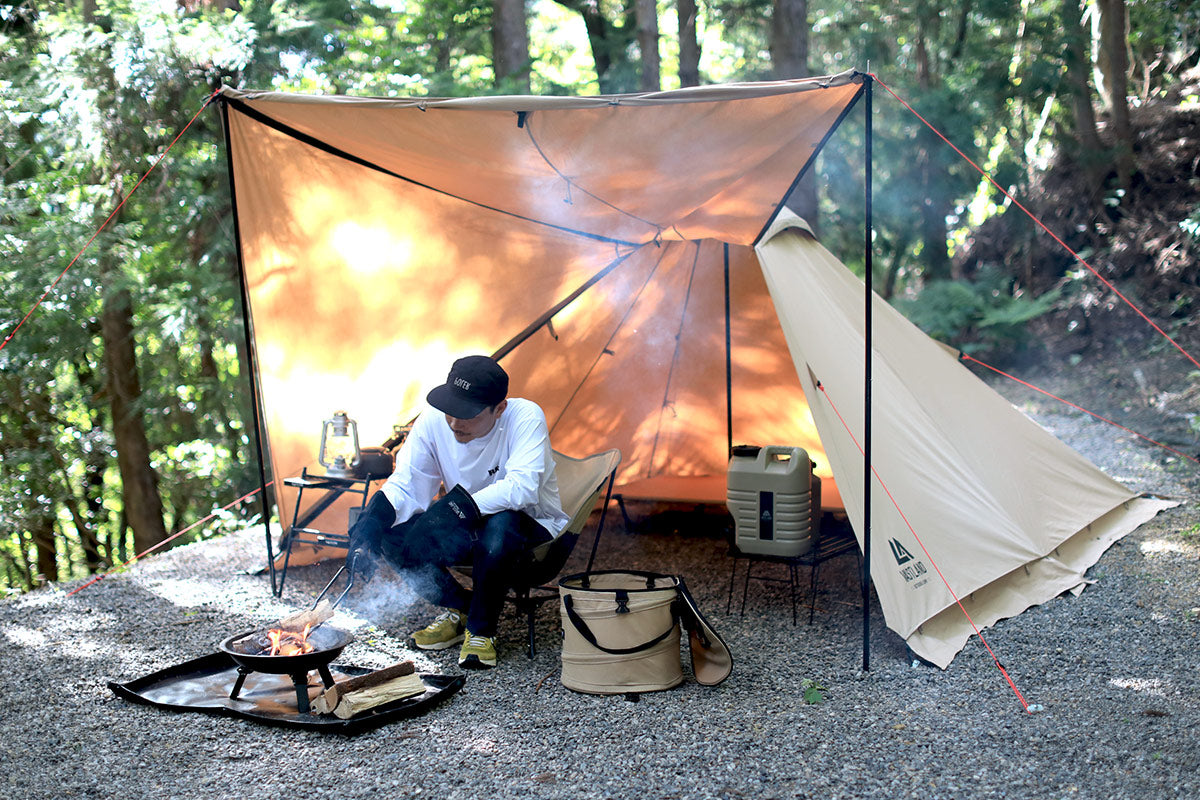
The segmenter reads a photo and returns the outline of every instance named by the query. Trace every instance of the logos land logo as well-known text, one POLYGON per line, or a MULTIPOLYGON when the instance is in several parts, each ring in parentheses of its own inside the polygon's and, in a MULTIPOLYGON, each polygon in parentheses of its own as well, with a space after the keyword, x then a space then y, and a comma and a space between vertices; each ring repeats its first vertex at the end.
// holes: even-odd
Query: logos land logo
POLYGON ((898 565, 902 565, 912 560, 912 555, 897 539, 892 538, 889 542, 892 553, 898 565))
POLYGON ((889 542, 890 549, 897 564, 901 568, 899 572, 905 583, 910 584, 910 588, 915 589, 925 585, 928 581, 927 575, 928 569, 922 560, 914 560, 914 557, 904 545, 893 537, 889 542))

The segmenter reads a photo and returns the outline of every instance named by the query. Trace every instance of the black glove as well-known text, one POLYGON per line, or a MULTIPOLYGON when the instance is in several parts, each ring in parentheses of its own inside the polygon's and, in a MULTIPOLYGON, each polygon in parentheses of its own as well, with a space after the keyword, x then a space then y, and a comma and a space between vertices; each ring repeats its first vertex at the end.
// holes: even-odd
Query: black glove
POLYGON ((384 533, 395 522, 395 509, 381 490, 373 496, 349 533, 349 551, 347 563, 352 579, 360 579, 364 583, 369 582, 375 574, 377 553, 384 533))
POLYGON ((375 575, 377 568, 375 554, 363 547, 351 548, 347 560, 347 566, 349 570, 351 580, 363 585, 369 582, 375 575))
POLYGON ((456 484, 440 501, 458 519, 460 524, 473 528, 478 526, 482 516, 474 499, 460 484, 456 484))

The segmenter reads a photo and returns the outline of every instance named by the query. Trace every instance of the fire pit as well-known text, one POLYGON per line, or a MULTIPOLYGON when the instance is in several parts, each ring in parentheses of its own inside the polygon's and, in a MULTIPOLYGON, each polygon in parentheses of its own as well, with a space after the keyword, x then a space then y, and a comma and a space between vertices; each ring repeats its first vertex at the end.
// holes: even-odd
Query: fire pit
POLYGON ((350 633, 326 625, 298 633, 278 630, 255 630, 234 635, 221 642, 218 649, 230 656, 237 665, 238 677, 230 694, 230 699, 236 700, 248 675, 253 672, 287 675, 292 679, 296 693, 298 711, 303 714, 309 712, 308 677, 311 670, 317 670, 325 687, 329 688, 335 683, 328 666, 354 638, 350 633))

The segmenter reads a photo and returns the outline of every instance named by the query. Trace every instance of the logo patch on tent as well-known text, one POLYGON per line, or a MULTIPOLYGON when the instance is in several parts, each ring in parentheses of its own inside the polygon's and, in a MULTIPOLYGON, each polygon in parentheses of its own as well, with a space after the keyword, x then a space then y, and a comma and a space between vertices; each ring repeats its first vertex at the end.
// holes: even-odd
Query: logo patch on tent
POLYGON ((922 577, 927 575, 928 569, 923 561, 915 560, 913 555, 897 539, 893 538, 888 542, 897 564, 902 568, 898 571, 906 584, 910 584, 909 588, 916 589, 927 584, 928 578, 922 577))
POLYGON ((902 565, 914 559, 907 549, 896 539, 892 538, 889 542, 892 553, 898 565, 902 565))

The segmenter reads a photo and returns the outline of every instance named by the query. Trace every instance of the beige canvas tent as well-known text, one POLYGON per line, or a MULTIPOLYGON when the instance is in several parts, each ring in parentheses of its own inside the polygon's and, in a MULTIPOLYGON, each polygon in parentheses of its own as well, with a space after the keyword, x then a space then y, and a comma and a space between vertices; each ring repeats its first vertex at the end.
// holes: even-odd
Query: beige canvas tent
MULTIPOLYGON (((862 424, 863 286, 779 208, 794 182, 863 91, 863 76, 848 73, 825 78, 592 98, 511 97, 393 100, 221 91, 238 234, 272 474, 279 480, 314 466, 323 420, 341 408, 357 420, 364 443, 378 443, 422 410, 422 399, 459 354, 495 353, 512 376, 512 393, 538 401, 548 414, 555 449, 576 456, 618 446, 624 455, 618 482, 725 475, 729 441, 804 445, 827 480, 835 481, 862 540, 863 464, 853 440, 862 424), (848 434, 813 388, 814 375, 851 425, 848 434)), ((875 340, 881 375, 874 412, 878 469, 929 555, 876 492, 872 570, 888 624, 921 655, 944 666, 972 632, 944 584, 903 580, 891 543, 941 568, 956 595, 970 598, 981 626, 1070 588, 1108 543, 1137 526, 1158 507, 1125 490, 1017 413, 882 303, 876 303, 887 330, 875 340)), ((335 504, 317 522, 327 528, 345 527, 346 507, 335 504)), ((289 521, 296 497, 283 489, 278 496, 281 520, 289 521)))

